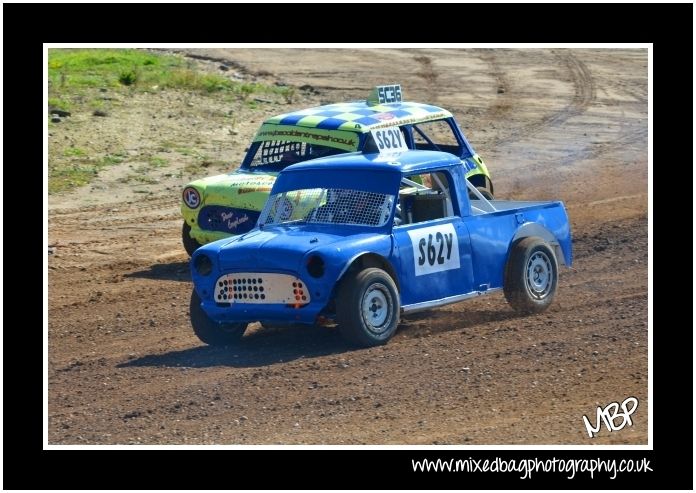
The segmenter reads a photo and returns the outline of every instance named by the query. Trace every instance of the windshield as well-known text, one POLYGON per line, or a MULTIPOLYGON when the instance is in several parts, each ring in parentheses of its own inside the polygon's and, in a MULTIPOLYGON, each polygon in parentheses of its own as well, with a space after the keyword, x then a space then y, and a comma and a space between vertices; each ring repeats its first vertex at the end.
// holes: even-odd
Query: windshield
POLYGON ((280 171, 286 167, 304 161, 346 152, 348 152, 337 148, 303 142, 283 141, 262 141, 257 148, 255 153, 249 164, 250 169, 261 169, 269 171, 280 171))
POLYGON ((370 226, 377 227, 384 226, 390 218, 394 204, 394 195, 339 188, 316 188, 290 191, 276 194, 270 196, 259 218, 259 226, 300 222, 319 224, 332 224, 370 226))

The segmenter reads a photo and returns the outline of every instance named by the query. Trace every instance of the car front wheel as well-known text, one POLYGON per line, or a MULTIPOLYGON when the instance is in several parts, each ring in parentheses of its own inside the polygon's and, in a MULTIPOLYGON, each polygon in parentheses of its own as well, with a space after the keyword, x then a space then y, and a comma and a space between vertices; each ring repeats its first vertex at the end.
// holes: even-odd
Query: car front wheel
POLYGON ((195 334, 201 341, 209 345, 217 346, 232 345, 240 341, 246 329, 247 324, 242 323, 234 324, 226 324, 218 323, 209 318, 201 306, 201 300, 195 289, 192 292, 190 303, 190 318, 192 327, 195 334))
POLYGON ((192 256, 196 249, 202 246, 197 240, 193 239, 190 235, 191 228, 188 223, 184 220, 182 230, 182 242, 185 249, 189 256, 192 256))
POLYGON ((400 300, 398 290, 391 276, 379 268, 367 268, 344 280, 339 290, 337 301, 337 319, 341 333, 346 339, 354 344, 367 347, 385 344, 393 335, 399 323, 400 311, 400 300))

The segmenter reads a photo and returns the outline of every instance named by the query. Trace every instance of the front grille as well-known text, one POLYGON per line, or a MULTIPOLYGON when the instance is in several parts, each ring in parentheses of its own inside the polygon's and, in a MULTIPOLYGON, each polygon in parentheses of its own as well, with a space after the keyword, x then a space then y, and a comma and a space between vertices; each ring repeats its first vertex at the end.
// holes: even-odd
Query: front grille
POLYGON ((221 276, 216 283, 214 296, 216 303, 226 303, 281 304, 304 305, 311 301, 309 289, 301 279, 291 275, 267 273, 235 273, 221 276))

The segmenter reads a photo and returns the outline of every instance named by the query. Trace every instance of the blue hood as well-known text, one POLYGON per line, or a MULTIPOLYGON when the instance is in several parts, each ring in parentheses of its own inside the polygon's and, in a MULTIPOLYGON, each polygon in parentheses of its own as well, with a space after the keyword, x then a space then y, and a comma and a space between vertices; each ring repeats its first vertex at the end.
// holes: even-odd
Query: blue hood
POLYGON ((345 239, 346 234, 333 234, 312 229, 293 227, 273 227, 262 230, 255 229, 245 234, 232 238, 221 246, 218 253, 219 266, 221 271, 254 269, 271 270, 300 271, 302 258, 313 250, 345 239))

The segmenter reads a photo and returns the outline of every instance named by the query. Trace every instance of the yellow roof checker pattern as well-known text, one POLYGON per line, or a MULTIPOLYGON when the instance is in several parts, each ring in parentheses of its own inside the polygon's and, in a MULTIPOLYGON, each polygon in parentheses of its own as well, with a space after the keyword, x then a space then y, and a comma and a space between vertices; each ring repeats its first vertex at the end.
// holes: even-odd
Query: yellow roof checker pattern
POLYGON ((359 133, 366 133, 375 128, 404 125, 451 117, 451 113, 442 108, 426 104, 410 102, 402 102, 377 105, 370 105, 365 101, 355 101, 355 102, 331 104, 297 111, 279 115, 267 119, 264 123, 331 130, 341 130, 359 133))

